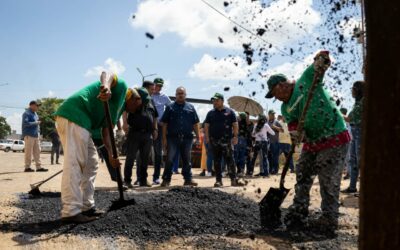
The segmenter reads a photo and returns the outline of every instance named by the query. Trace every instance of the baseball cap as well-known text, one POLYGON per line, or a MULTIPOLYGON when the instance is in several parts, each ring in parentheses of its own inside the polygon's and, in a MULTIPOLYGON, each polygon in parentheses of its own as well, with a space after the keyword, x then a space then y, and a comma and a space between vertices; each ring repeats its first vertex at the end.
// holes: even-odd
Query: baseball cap
POLYGON ((36 101, 32 100, 29 104, 29 106, 34 105, 40 106, 42 104, 36 101))
POLYGON ((272 92, 273 88, 278 84, 281 82, 284 82, 288 80, 288 78, 283 74, 274 74, 268 79, 267 83, 269 91, 265 97, 267 98, 271 98, 273 97, 272 92))
POLYGON ((163 86, 164 82, 165 81, 161 78, 156 78, 152 81, 157 85, 159 85, 163 86))
POLYGON ((146 105, 146 104, 150 102, 151 98, 151 97, 148 92, 146 88, 142 87, 137 89, 136 89, 142 100, 142 103, 146 105))
POLYGON ((275 111, 271 109, 271 110, 268 111, 268 114, 275 114, 275 111))
POLYGON ((224 96, 223 95, 219 93, 215 93, 213 97, 211 97, 211 101, 215 99, 219 99, 224 100, 224 96))

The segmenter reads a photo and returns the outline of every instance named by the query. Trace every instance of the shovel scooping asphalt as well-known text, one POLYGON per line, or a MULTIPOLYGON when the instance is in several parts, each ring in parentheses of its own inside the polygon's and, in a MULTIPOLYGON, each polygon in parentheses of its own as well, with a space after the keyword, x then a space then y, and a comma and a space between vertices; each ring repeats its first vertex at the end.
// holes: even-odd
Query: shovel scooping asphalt
MULTIPOLYGON (((133 199, 129 200, 125 200, 123 190, 123 185, 122 181, 121 170, 119 166, 116 170, 119 195, 119 199, 112 202, 112 204, 110 208, 109 207, 109 211, 115 210, 131 205, 135 204, 135 200, 133 199)), ((109 106, 108 102, 107 100, 104 104, 105 115, 107 124, 107 128, 109 133, 111 143, 112 151, 112 155, 114 159, 118 159, 118 155, 114 136, 109 106)))
POLYGON ((40 186, 56 176, 60 174, 64 170, 61 170, 46 179, 36 183, 30 184, 31 190, 27 193, 33 196, 41 196, 42 194, 39 189, 40 186))
POLYGON ((266 195, 264 197, 259 204, 260 208, 260 212, 261 226, 264 228, 275 228, 281 225, 281 212, 280 207, 290 190, 284 187, 285 176, 286 176, 289 166, 290 161, 292 158, 295 151, 296 146, 298 142, 302 141, 303 135, 303 130, 306 114, 321 76, 322 72, 315 71, 313 81, 307 96, 306 102, 301 115, 297 128, 298 139, 292 143, 291 148, 286 159, 283 170, 281 175, 279 188, 270 188, 266 195))

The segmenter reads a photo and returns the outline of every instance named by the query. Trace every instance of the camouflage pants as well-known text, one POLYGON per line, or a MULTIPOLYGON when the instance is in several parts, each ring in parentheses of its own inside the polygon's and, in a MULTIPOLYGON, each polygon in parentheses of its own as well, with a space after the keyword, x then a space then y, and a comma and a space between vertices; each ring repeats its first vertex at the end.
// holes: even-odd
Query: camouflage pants
POLYGON ((295 195, 293 205, 290 206, 289 211, 291 213, 295 213, 305 218, 308 214, 308 209, 310 201, 310 190, 316 176, 318 176, 320 187, 320 192, 322 200, 321 205, 322 215, 327 218, 337 223, 339 208, 339 197, 341 178, 343 168, 348 148, 348 144, 346 144, 341 146, 327 149, 317 152, 302 152, 298 163, 296 167, 296 176, 295 195))

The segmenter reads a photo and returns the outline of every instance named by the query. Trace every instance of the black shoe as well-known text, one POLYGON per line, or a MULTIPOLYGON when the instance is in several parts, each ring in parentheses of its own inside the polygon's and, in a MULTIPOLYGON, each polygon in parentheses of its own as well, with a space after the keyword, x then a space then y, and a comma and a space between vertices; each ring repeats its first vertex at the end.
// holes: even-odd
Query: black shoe
POLYGON ((184 182, 184 186, 190 186, 195 187, 193 186, 198 186, 198 183, 197 183, 192 180, 190 181, 186 181, 184 182))
POLYGON ((37 172, 46 172, 49 170, 44 168, 40 168, 35 171, 37 172))
POLYGON ((231 179, 231 186, 244 186, 247 184, 241 179, 231 179))
POLYGON ((137 180, 136 180, 133 185, 139 185, 141 183, 137 180))
POLYGON ((51 161, 51 165, 54 165, 53 161, 52 163, 51 161))
MULTIPOLYGON (((261 176, 261 173, 259 173, 253 176, 257 177, 261 176)), ((272 173, 271 172, 271 174, 272 174, 272 173)))
POLYGON ((134 186, 129 182, 130 183, 126 182, 122 185, 128 188, 133 188, 134 186))
POLYGON ((139 186, 142 187, 152 187, 152 184, 146 180, 147 181, 142 181, 138 183, 140 183, 139 186))
POLYGON ((294 170, 290 170, 290 173, 295 173, 295 171, 294 170))
POLYGON ((351 175, 347 174, 342 178, 345 180, 349 179, 351 177, 349 176, 351 175))
POLYGON ((82 212, 82 215, 90 217, 98 217, 102 216, 105 212, 101 210, 99 210, 95 208, 92 208, 86 211, 82 212))
POLYGON ((198 175, 201 176, 205 176, 206 175, 205 171, 203 171, 198 175))
POLYGON ((31 168, 25 168, 24 172, 36 172, 31 168))
POLYGON ((163 180, 160 186, 163 187, 169 187, 170 185, 170 181, 163 180))
POLYGON ((222 181, 216 181, 216 184, 215 182, 214 187, 218 187, 216 188, 221 187, 223 186, 223 185, 222 181))
POLYGON ((57 165, 60 165, 62 163, 56 162, 57 165))
POLYGON ((74 216, 60 218, 63 223, 74 223, 78 224, 87 223, 95 220, 99 218, 95 217, 91 217, 84 215, 81 213, 74 216))
POLYGON ((356 193, 357 191, 357 189, 353 189, 349 187, 349 188, 346 189, 341 191, 343 193, 351 194, 352 193, 356 193))

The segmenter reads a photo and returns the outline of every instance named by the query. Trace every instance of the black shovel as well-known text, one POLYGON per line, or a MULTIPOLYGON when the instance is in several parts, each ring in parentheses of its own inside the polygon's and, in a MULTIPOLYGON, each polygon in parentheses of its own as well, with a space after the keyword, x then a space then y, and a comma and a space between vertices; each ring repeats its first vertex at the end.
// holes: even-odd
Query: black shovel
POLYGON ((303 109, 301 117, 300 117, 297 129, 298 139, 297 141, 292 143, 291 148, 286 159, 284 167, 281 175, 279 188, 270 188, 266 195, 264 197, 259 204, 260 208, 260 212, 261 226, 264 228, 275 228, 281 225, 281 212, 280 207, 290 190, 284 187, 285 176, 286 176, 289 166, 290 161, 292 158, 295 151, 296 146, 298 142, 302 141, 303 135, 303 130, 305 119, 306 114, 309 107, 320 78, 322 74, 316 71, 315 72, 312 84, 308 93, 305 105, 303 109))
MULTIPOLYGON (((108 211, 116 210, 124 207, 127 206, 135 204, 135 200, 133 199, 129 200, 125 200, 123 190, 123 185, 122 180, 121 169, 119 166, 116 170, 119 195, 119 199, 115 201, 113 201, 111 206, 108 211)), ((118 154, 116 146, 115 141, 112 124, 110 111, 108 101, 104 102, 105 118, 106 116, 107 127, 109 134, 111 143, 112 151, 113 158, 116 159, 118 158, 118 154)))
POLYGON ((39 191, 39 187, 51 179, 63 172, 63 170, 61 170, 46 179, 36 183, 34 183, 30 185, 31 189, 28 193, 33 196, 41 196, 42 194, 40 190, 39 191))

